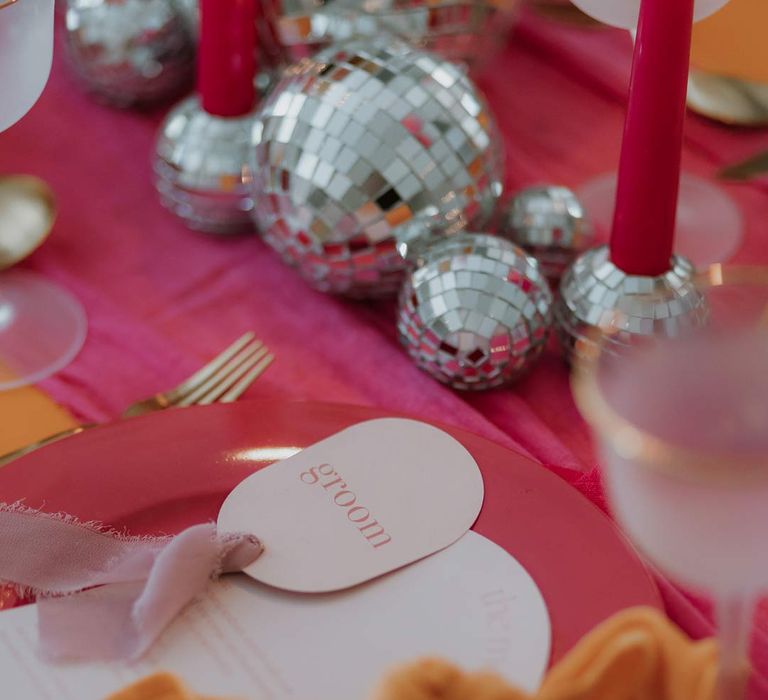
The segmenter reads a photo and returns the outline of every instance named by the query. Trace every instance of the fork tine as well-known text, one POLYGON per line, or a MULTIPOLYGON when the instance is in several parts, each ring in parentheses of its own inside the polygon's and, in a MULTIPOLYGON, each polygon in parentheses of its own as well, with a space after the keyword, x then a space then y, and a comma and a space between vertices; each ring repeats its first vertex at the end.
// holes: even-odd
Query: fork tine
POLYGON ((274 354, 270 353, 256 364, 253 369, 235 384, 232 388, 219 398, 219 403, 228 403, 236 401, 253 382, 265 371, 275 358, 274 354))
POLYGON ((168 403, 175 404, 188 394, 194 391, 210 379, 227 363, 255 338, 255 332, 249 331, 239 338, 212 360, 176 387, 163 393, 168 403))
POLYGON ((247 373, 253 368, 256 362, 262 358, 267 352, 267 347, 262 347, 254 354, 238 367, 219 384, 213 388, 206 394, 195 402, 197 406, 210 404, 216 401, 228 390, 232 387, 247 373))
POLYGON ((202 399, 212 392, 224 382, 224 392, 244 373, 249 370, 254 361, 268 352, 260 340, 254 340, 243 348, 207 380, 193 391, 184 396, 173 405, 181 407, 200 403, 202 399), (229 379, 235 372, 240 372, 233 379, 229 379), (241 366, 245 363, 245 368, 241 370, 241 366), (254 354, 258 356, 253 359, 254 354))

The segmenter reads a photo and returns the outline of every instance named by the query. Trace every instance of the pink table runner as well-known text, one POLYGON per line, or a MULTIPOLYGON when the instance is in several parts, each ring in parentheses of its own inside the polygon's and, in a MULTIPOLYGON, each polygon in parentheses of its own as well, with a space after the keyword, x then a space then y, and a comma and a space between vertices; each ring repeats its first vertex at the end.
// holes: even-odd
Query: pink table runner
MULTIPOLYGON (((311 290, 256 238, 222 240, 191 232, 160 207, 151 182, 151 153, 162 110, 150 113, 121 112, 95 104, 75 87, 58 48, 51 81, 38 105, 18 124, 0 136, 0 173, 28 172, 48 180, 59 198, 60 216, 50 241, 25 264, 73 290, 87 308, 91 329, 85 348, 70 366, 41 386, 85 421, 104 421, 116 416, 128 403, 175 383, 247 329, 255 329, 279 358, 248 395, 375 405, 458 425, 535 457, 601 504, 602 496, 588 435, 569 395, 567 370, 553 351, 514 389, 462 396, 437 384, 416 369, 397 345, 393 303, 361 304, 328 297, 311 290)), ((506 141, 508 188, 553 181, 574 186, 596 175, 616 169, 631 51, 629 35, 609 30, 563 28, 527 17, 481 84, 494 108, 506 141)), ((696 117, 689 118, 683 166, 697 175, 710 176, 722 165, 768 147, 767 132, 723 128, 696 117)), ((728 188, 745 215, 747 236, 734 261, 768 264, 768 185, 762 182, 728 188)), ((663 583, 669 614, 696 638, 712 632, 702 607, 663 583)), ((768 675, 768 615, 764 615, 755 641, 755 664, 768 675)))

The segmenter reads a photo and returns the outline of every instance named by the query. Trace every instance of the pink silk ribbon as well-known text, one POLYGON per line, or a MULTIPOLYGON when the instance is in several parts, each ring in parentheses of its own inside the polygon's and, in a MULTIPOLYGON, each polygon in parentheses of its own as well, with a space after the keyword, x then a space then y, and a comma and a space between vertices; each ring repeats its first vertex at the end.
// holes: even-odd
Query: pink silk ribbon
POLYGON ((179 612, 221 574, 240 571, 258 557, 264 548, 256 537, 241 533, 220 534, 213 523, 192 526, 175 537, 131 537, 105 529, 98 524, 80 522, 71 516, 34 511, 19 505, 0 504, 0 579, 26 594, 37 595, 40 654, 50 660, 97 659, 102 660, 135 659, 141 656, 179 612))

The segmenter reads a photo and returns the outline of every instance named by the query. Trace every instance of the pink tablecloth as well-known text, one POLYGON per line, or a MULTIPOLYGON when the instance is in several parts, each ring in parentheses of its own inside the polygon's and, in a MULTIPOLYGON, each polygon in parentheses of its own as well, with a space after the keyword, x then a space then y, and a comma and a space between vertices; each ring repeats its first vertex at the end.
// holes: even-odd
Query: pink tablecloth
MULTIPOLYGON (((126 404, 176 382, 244 331, 253 327, 277 354, 278 360, 248 395, 347 402, 401 410, 461 426, 531 455, 602 504, 601 492, 587 432, 569 396, 567 370, 552 353, 516 388, 465 397, 442 387, 417 370, 398 347, 391 303, 354 304, 313 292, 256 238, 221 240, 190 232, 157 204, 149 169, 154 135, 163 113, 118 112, 95 104, 77 89, 59 57, 47 91, 28 117, 0 137, 0 172, 29 172, 45 178, 59 195, 60 217, 50 241, 25 264, 70 288, 86 304, 91 332, 81 355, 67 368, 42 387, 84 420, 105 421, 117 415, 126 404)), ((616 167, 631 49, 629 35, 609 30, 561 28, 527 18, 482 83, 507 140, 507 184, 512 188, 546 180, 573 186, 616 167)), ((684 162, 689 171, 708 177, 721 165, 768 147, 766 132, 727 129, 693 116, 688 125, 684 162)), ((736 261, 768 263, 768 199, 765 183, 728 188, 745 215, 747 231, 736 261)), ((664 585, 669 614, 696 637, 712 631, 699 605, 664 585)), ((768 674, 768 618, 756 636, 755 661, 768 674)))

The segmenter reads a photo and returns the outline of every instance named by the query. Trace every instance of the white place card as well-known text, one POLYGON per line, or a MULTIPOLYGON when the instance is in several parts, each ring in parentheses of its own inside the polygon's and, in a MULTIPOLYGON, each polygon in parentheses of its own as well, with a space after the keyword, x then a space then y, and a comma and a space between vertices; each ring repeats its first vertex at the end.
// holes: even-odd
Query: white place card
POLYGON ((449 546, 467 532, 480 512, 484 493, 482 477, 475 460, 459 442, 442 430, 418 421, 395 418, 384 418, 356 424, 248 477, 235 488, 222 505, 218 519, 219 531, 245 531, 260 537, 266 551, 244 571, 257 580, 285 590, 304 592, 327 592, 347 588, 402 567, 449 546))
POLYGON ((48 665, 35 655, 36 613, 34 605, 0 613, 0 680, 2 697, 17 700, 100 700, 137 678, 161 669, 177 673, 197 692, 246 700, 366 700, 378 679, 391 667, 424 656, 440 656, 469 669, 493 669, 523 689, 533 692, 543 676, 550 654, 550 626, 546 607, 537 586, 520 564, 500 547, 471 531, 452 546, 413 565, 343 592, 309 595, 280 591, 238 574, 211 585, 207 594, 177 618, 139 664, 99 663, 48 665))

